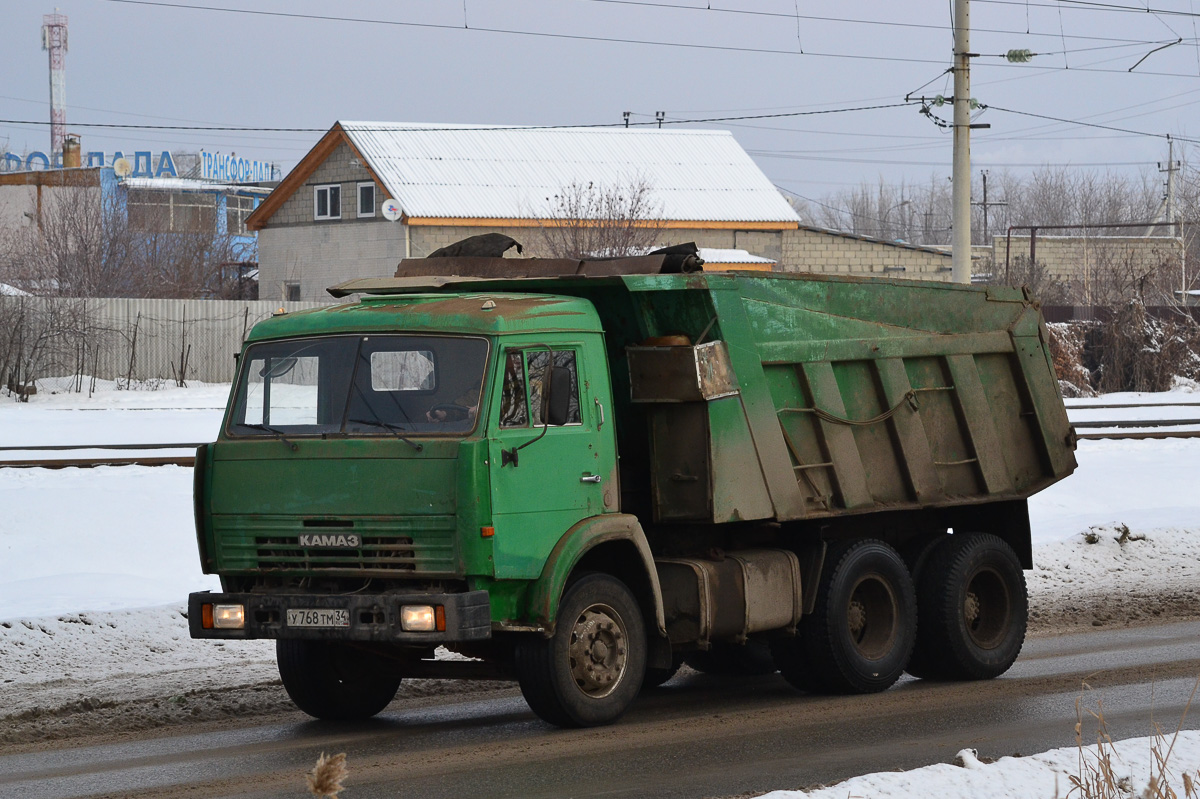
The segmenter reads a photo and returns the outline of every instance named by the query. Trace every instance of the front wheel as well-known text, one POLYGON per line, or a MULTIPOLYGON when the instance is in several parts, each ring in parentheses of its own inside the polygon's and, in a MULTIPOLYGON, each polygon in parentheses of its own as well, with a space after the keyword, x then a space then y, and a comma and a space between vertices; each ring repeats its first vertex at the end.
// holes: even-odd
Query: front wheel
POLYGON ((909 670, 914 676, 952 680, 990 679, 1000 675, 1012 665, 1022 649, 1026 629, 1028 605, 1024 576, 1018 558, 1009 545, 994 534, 956 534, 939 543, 922 573, 917 587, 920 622, 915 652, 909 670))
POLYGON ((899 554, 882 540, 868 539, 853 543, 831 553, 820 579, 814 612, 802 619, 795 637, 772 638, 772 653, 783 676, 794 686, 804 690, 842 694, 879 692, 891 686, 902 675, 912 649, 916 632, 916 597, 909 572, 899 554))
POLYGON ((286 691, 298 708, 313 717, 325 720, 353 720, 369 718, 383 710, 394 698, 401 680, 395 664, 372 652, 341 643, 292 639, 276 639, 278 669, 286 691))
POLYGON ((645 628, 636 599, 623 583, 609 575, 591 574, 570 585, 560 604, 555 634, 549 638, 527 636, 517 643, 514 654, 517 674, 522 693, 533 711, 543 720, 561 727, 589 727, 611 723, 624 713, 639 693, 646 669, 646 643, 645 628))

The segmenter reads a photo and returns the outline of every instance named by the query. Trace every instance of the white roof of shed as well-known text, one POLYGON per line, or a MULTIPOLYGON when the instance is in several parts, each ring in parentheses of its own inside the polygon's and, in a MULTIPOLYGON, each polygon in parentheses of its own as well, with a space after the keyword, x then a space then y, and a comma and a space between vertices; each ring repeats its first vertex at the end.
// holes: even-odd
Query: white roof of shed
POLYGON ((707 263, 722 264, 773 264, 777 262, 769 258, 754 255, 743 249, 721 249, 700 247, 698 256, 707 263))
POLYGON ((129 177, 121 180, 121 184, 128 188, 170 191, 214 192, 250 194, 265 196, 271 194, 272 188, 240 184, 223 183, 185 178, 159 178, 129 177))
POLYGON ((729 132, 715 130, 490 128, 374 122, 340 122, 342 129, 408 217, 430 218, 533 219, 551 216, 553 194, 572 184, 614 186, 645 180, 666 222, 798 222, 800 218, 729 132))

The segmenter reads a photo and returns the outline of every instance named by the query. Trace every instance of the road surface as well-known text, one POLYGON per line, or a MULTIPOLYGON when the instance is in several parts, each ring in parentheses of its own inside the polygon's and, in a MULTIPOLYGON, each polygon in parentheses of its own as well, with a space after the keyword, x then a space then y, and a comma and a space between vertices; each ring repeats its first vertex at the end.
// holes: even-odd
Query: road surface
MULTIPOLYGON (((777 676, 740 679, 716 678, 685 671, 662 688, 647 693, 617 725, 601 729, 561 731, 536 720, 513 687, 502 683, 495 691, 407 703, 399 701, 371 722, 330 725, 288 713, 265 725, 248 718, 196 733, 139 733, 118 741, 83 746, 69 742, 48 750, 0 754, 0 795, 36 799, 106 796, 137 797, 299 797, 307 795, 303 777, 321 752, 346 752, 350 774, 345 799, 384 797, 522 797, 721 797, 827 784, 858 774, 951 761, 960 748, 972 747, 986 758, 1074 745, 1077 700, 1086 708, 1102 708, 1111 735, 1116 739, 1149 735, 1156 721, 1174 730, 1200 672, 1200 621, 1039 638, 1028 642, 1019 662, 1001 679, 983 683, 938 684, 906 679, 883 695, 821 698, 795 693, 777 676)), ((1200 727, 1200 707, 1183 726, 1200 727)), ((1094 740, 1094 721, 1087 721, 1084 738, 1094 740)))

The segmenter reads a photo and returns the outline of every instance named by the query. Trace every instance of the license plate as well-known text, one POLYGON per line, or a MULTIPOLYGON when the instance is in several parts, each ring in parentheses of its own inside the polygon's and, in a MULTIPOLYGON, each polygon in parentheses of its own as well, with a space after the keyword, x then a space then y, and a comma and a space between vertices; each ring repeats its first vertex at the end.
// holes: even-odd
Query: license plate
POLYGON ((350 615, 348 609, 287 609, 287 627, 329 628, 350 627, 350 615))

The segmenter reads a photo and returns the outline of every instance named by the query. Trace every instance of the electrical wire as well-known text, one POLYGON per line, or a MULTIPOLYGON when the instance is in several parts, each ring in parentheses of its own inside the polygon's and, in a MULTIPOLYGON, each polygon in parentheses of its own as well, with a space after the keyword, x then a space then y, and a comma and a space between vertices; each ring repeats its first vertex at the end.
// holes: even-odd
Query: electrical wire
POLYGON ((1005 108, 993 105, 980 104, 982 109, 987 109, 1061 123, 1089 127, 1148 137, 1172 139, 1189 143, 1200 143, 1200 139, 1178 136, 1172 134, 1156 133, 1076 120, 1068 119, 1005 108))
MULTIPOLYGON (((745 9, 714 7, 712 5, 698 6, 674 3, 657 3, 644 0, 578 0, 581 2, 671 10, 678 10, 761 17, 844 23, 942 31, 951 30, 953 26, 906 22, 877 20, 843 17, 834 17, 806 14, 749 10, 745 9)), ((1060 38, 1060 32, 1040 32, 974 27, 971 33, 990 33, 1008 35, 1025 35, 1060 38)), ((1077 35, 1068 38, 1084 40, 1123 42, 1134 44, 1144 44, 1138 40, 1113 37, 1104 37, 1077 35)))
MULTIPOLYGON (((814 116, 915 106, 916 102, 899 102, 888 104, 808 111, 689 119, 669 119, 641 122, 623 122, 580 124, 486 126, 461 125, 440 127, 428 126, 371 128, 359 127, 355 129, 364 132, 393 132, 397 131, 420 132, 443 131, 487 131, 622 128, 636 126, 644 127, 662 124, 677 124, 710 123, 754 119, 785 118, 807 116, 814 116)), ((163 130, 241 132, 293 132, 322 133, 327 132, 328 128, 228 126, 193 126, 71 122, 71 126, 80 127, 143 130, 163 130)), ((48 120, 24 120, 0 119, 0 124, 46 126, 53 124, 48 120)))
MULTIPOLYGON (((894 56, 822 52, 816 51, 709 44, 681 41, 668 41, 533 31, 507 28, 475 27, 468 28, 458 25, 395 20, 235 8, 187 3, 171 3, 160 0, 103 0, 110 3, 281 18, 382 25, 428 29, 460 31, 563 40, 664 47, 708 51, 777 55, 856 60, 874 62, 909 63, 943 65, 945 60, 894 56)), ((1145 76, 1194 77, 1189 74, 1162 72, 1141 72, 1145 76)), ((1020 68, 1026 65, 1002 63, 993 66, 1020 68)), ((1092 70, 1083 71, 1121 73, 1121 70, 1092 70)), ((994 2, 1003 2, 1007 0, 990 0, 994 2)))

